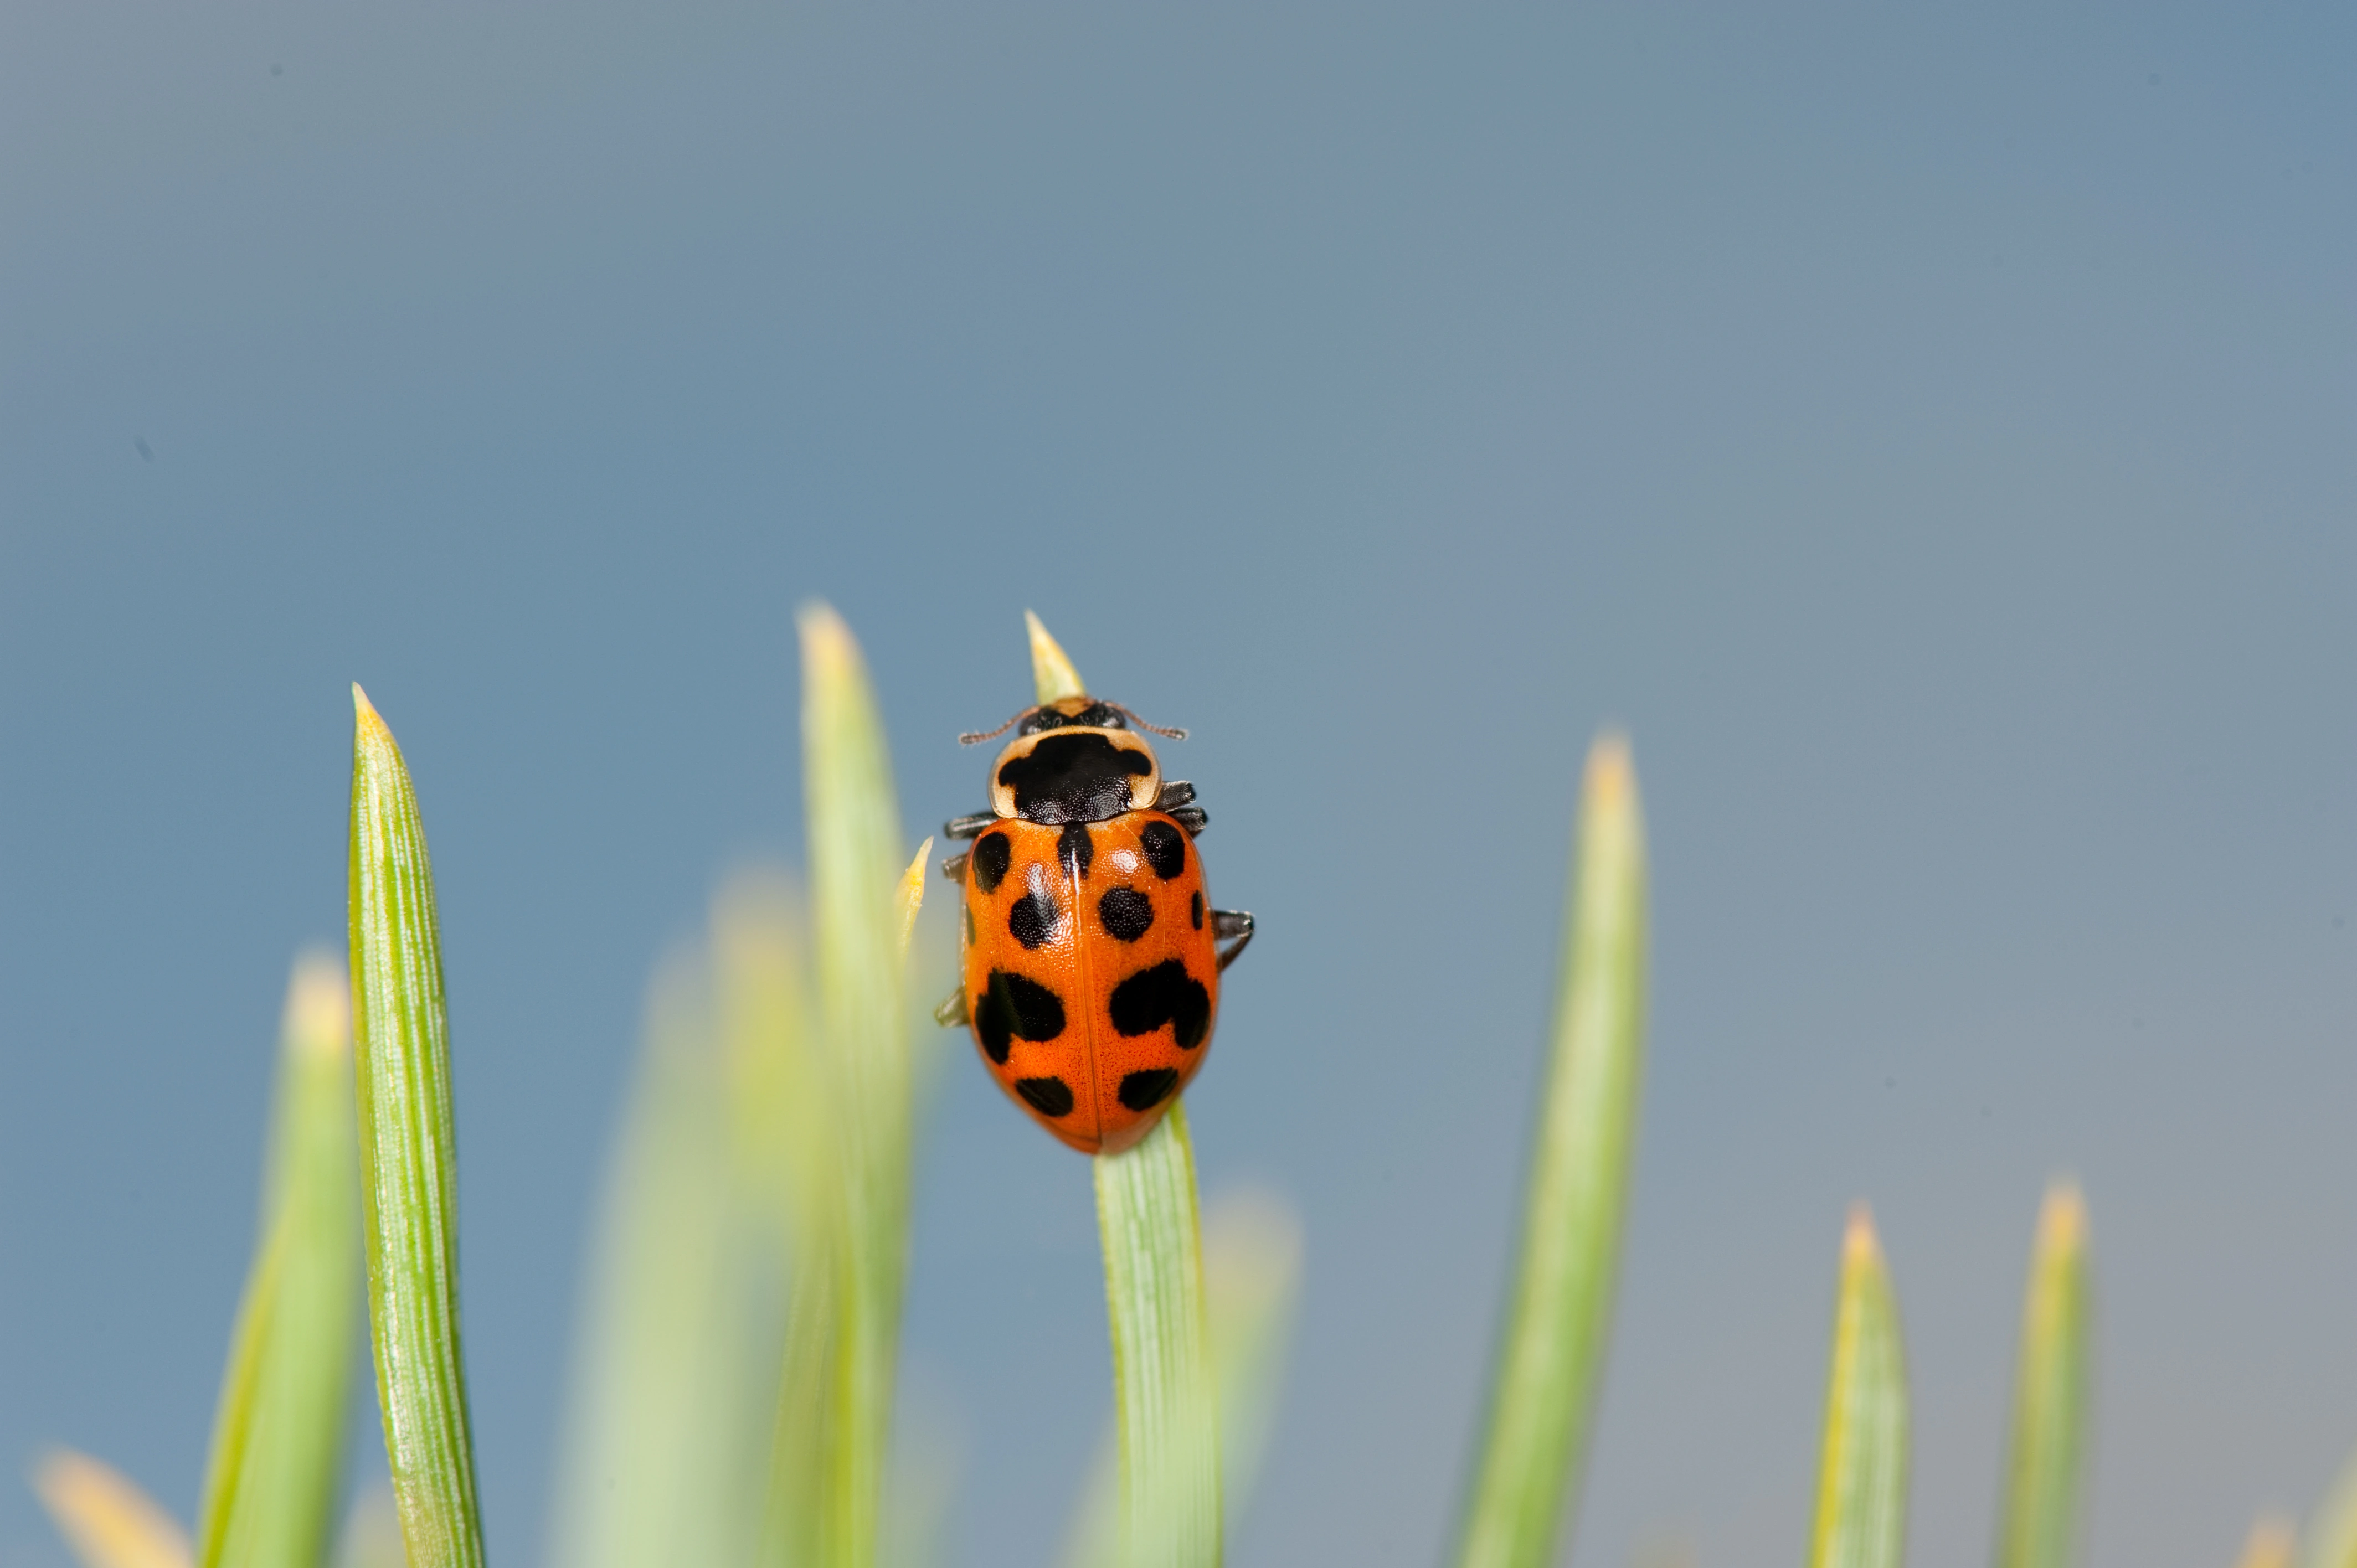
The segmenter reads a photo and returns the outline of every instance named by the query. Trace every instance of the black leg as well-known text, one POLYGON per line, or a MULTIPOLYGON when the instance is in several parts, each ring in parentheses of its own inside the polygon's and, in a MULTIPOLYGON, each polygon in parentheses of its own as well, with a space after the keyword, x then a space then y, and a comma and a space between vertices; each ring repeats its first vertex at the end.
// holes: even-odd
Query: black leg
POLYGON ((986 811, 952 818, 943 824, 943 835, 952 840, 972 839, 999 820, 995 813, 986 811))
POLYGON ((933 1009, 933 1015, 937 1023, 942 1026, 956 1026, 969 1022, 969 1011, 964 989, 962 985, 933 1009))
POLYGON ((1197 798, 1194 786, 1189 780, 1166 780, 1161 786, 1155 806, 1156 810, 1168 812, 1178 807, 1189 804, 1197 798))
POLYGON ((1199 834, 1208 824, 1208 814, 1202 808, 1191 805, 1184 805, 1169 810, 1167 813, 1183 828, 1192 837, 1199 834))
POLYGON ((946 879, 961 883, 964 880, 970 854, 961 854, 943 860, 941 865, 941 873, 946 879))
POLYGON ((1219 951, 1217 968, 1222 972, 1245 950, 1254 933, 1254 920, 1251 913, 1243 911, 1213 910, 1211 914, 1213 936, 1218 940, 1233 939, 1232 944, 1219 951))

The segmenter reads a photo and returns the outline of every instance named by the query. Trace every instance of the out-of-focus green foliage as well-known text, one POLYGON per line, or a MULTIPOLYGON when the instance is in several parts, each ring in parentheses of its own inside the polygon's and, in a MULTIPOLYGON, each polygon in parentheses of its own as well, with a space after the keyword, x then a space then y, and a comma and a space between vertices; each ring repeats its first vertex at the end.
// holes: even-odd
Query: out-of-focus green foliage
POLYGON ((482 1543, 459 1328, 456 1178, 447 1017, 432 873, 414 786, 391 732, 355 685, 356 726, 350 841, 350 940, 371 1322, 385 1444, 412 1568, 480 1568, 482 1543))
POLYGON ((1898 1568, 1903 1557, 1909 1440, 1909 1399, 1895 1295, 1871 1220, 1862 1206, 1851 1215, 1845 1240, 1827 1396, 1811 1568, 1898 1568))
POLYGON ((2311 1520, 2307 1534, 2306 1568, 2357 1568, 2357 1454, 2352 1455, 2311 1520))
POLYGON ((1626 742, 1608 734, 1591 748, 1581 804, 1550 1058, 1526 1187, 1521 1241, 1508 1312, 1496 1355, 1483 1446, 1467 1502, 1458 1556, 1459 1568, 1539 1568, 1552 1560, 1567 1491, 1583 1456, 1607 1340, 1637 1120, 1646 1002, 1647 890, 1641 814, 1626 742))
POLYGON ((2040 1212, 2025 1302, 2013 1415, 2011 1451, 1999 1529, 1998 1568, 2065 1568, 2074 1556, 2085 1461, 2092 1364, 2090 1268, 2085 1206, 2074 1184, 2060 1181, 2049 1190, 2040 1212))
POLYGON ((315 952, 299 960, 288 993, 256 1254, 240 1310, 217 1412, 196 1541, 199 1568, 317 1568, 333 1530, 350 1364, 359 1322, 361 1207, 348 981, 340 961, 315 952))

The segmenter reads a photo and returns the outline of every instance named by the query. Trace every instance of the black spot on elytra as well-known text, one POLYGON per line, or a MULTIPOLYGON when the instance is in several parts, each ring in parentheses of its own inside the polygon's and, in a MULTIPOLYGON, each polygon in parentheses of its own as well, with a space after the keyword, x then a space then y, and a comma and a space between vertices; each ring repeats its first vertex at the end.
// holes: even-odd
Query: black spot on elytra
POLYGON ((1083 879, 1088 874, 1092 860, 1093 847, 1089 830, 1082 822, 1068 822, 1059 836, 1058 855, 1060 862, 1072 866, 1075 881, 1083 879))
POLYGON ((1151 928, 1155 917, 1150 897, 1130 887, 1123 886, 1108 890, 1099 901, 1098 909, 1104 929, 1108 934, 1124 942, 1135 942, 1151 928))
POLYGON ((1150 774, 1154 765, 1143 750, 1118 746, 1096 730, 1047 735, 1027 755, 1011 759, 997 769, 997 782, 1014 791, 1017 814, 1028 821, 1046 824, 1106 820, 1131 809, 1130 778, 1150 774))
POLYGON ((1158 1104, 1168 1096, 1178 1080, 1178 1075, 1176 1069, 1165 1068, 1139 1070, 1124 1075, 1116 1095, 1121 1104, 1133 1112, 1143 1112, 1158 1104))
POLYGON ((1066 1025, 1064 1008, 1054 992, 1030 979, 996 969, 989 975, 979 1004, 973 1009, 974 1023, 984 1048, 993 1062, 1003 1065, 1007 1061, 1013 1038, 1042 1043, 1058 1037, 1066 1025))
MULTIPOLYGON (((1191 895, 1190 905, 1190 918, 1193 929, 1199 930, 1202 929, 1204 917, 1204 902, 1201 891, 1198 890, 1191 895)), ((971 923, 971 916, 969 911, 969 926, 971 923)))
POLYGON ((1199 1047, 1209 1030, 1211 1005, 1207 988, 1189 975, 1182 961, 1171 959, 1136 972, 1119 983, 1111 994, 1110 1014, 1117 1032, 1127 1037, 1149 1034, 1168 1023, 1173 1026, 1175 1041, 1182 1050, 1199 1047))
POLYGON ((1070 1113, 1075 1103, 1072 1090, 1060 1078, 1051 1076, 1019 1079, 1014 1085, 1015 1090, 1025 1101, 1048 1117, 1059 1118, 1070 1113))
POLYGON ((994 832, 985 834, 976 841, 970 854, 970 869, 976 885, 985 895, 995 893, 1009 868, 1011 858, 1011 842, 1005 832, 994 832))
POLYGON ((1058 918, 1054 902, 1044 891, 1033 890, 1013 903, 1009 910, 1008 926, 1010 933, 1026 950, 1037 950, 1050 940, 1056 933, 1058 918))
POLYGON ((1146 823, 1140 832, 1140 843, 1146 859, 1157 874, 1165 880, 1175 879, 1183 873, 1186 864, 1186 849, 1184 837, 1178 830, 1167 822, 1157 821, 1146 823))

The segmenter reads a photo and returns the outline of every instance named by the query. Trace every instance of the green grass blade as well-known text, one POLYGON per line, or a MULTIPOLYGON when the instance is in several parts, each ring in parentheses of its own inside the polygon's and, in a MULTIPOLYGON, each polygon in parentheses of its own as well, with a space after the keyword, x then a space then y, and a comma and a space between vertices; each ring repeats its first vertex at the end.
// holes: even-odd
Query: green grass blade
POLYGON ((1462 1525, 1458 1568, 1537 1568, 1552 1561, 1572 1485, 1584 1457, 1609 1330, 1638 1112, 1646 1004, 1647 880, 1641 817, 1632 764, 1624 740, 1607 734, 1591 749, 1585 779, 1550 1061, 1529 1174, 1516 1274, 1495 1365, 1486 1431, 1462 1525))
POLYGON ((1183 1104, 1174 1103, 1153 1131, 1127 1151, 1093 1159, 1114 1355, 1122 1521, 1119 1562, 1126 1568, 1211 1568, 1222 1560, 1222 1514, 1215 1381, 1210 1351, 1193 1163, 1183 1104))
POLYGON ((1999 1528, 1997 1568, 2065 1568, 2075 1553, 2090 1414, 2091 1375, 2091 1283, 2085 1207, 2075 1186, 2064 1181, 2050 1188, 2040 1211, 2025 1303, 2014 1407, 2010 1458, 1999 1528))
POLYGON ((370 1314, 384 1440, 411 1568, 479 1568, 483 1552, 459 1331, 456 1174, 446 1007, 431 869, 413 784, 391 732, 355 685, 356 728, 350 843, 350 935, 370 1314))
POLYGON ((1810 1568, 1898 1568, 1903 1555, 1909 1441, 1909 1399, 1895 1295, 1870 1219, 1861 1205, 1851 1217, 1845 1240, 1810 1568))
POLYGON ((847 627, 831 608, 814 605, 800 616, 803 666, 803 741, 819 1037, 833 1090, 834 1138, 841 1155, 842 1246, 834 1281, 834 1384, 825 1455, 832 1470, 822 1548, 829 1568, 872 1568, 877 1558, 878 1520, 888 1448, 906 1250, 912 1111, 910 1047, 903 978, 901 882, 906 856, 881 723, 860 652, 847 627))
POLYGON ((700 954, 667 964, 653 987, 641 1056, 601 1206, 561 1468, 549 1560, 555 1568, 638 1568, 655 1563, 744 1564, 751 1563, 763 1511, 763 1453, 778 1364, 775 1314, 763 1312, 764 1290, 781 1273, 780 1240, 764 1232, 745 1197, 734 1143, 728 1066, 717 1028, 711 971, 700 954))
POLYGON ((348 983, 341 963, 316 952, 298 961, 287 998, 257 1254, 241 1306, 216 1420, 197 1538, 199 1568, 314 1568, 322 1560, 333 1529, 360 1279, 360 1196, 348 983))
MULTIPOLYGON (((1182 1105, 1175 1101, 1159 1123, 1130 1150, 1093 1159, 1114 1366, 1119 1505, 1118 1561, 1127 1568, 1207 1568, 1221 1562, 1222 1530, 1216 1379, 1209 1348, 1204 1276, 1192 1155, 1182 1105)), ((1035 613, 1026 610, 1037 701, 1043 704, 1086 693, 1076 668, 1035 613)))
MULTIPOLYGON (((1301 1240, 1299 1220, 1290 1207, 1270 1195, 1246 1191, 1210 1204, 1202 1223, 1209 1341, 1216 1384, 1222 1511, 1227 1518, 1241 1518, 1255 1487, 1278 1405, 1298 1302, 1301 1240)), ((1066 1568, 1099 1568, 1118 1559, 1120 1526, 1118 1436, 1109 1429, 1098 1451, 1068 1534, 1062 1559, 1066 1568)))
POLYGON ((85 1568, 189 1568, 194 1557, 190 1540, 177 1521, 135 1483, 102 1461, 70 1449, 53 1449, 33 1469, 33 1485, 52 1520, 85 1568))
POLYGON ((2305 1568, 2357 1568, 2357 1454, 2352 1454, 2309 1523, 2305 1568))

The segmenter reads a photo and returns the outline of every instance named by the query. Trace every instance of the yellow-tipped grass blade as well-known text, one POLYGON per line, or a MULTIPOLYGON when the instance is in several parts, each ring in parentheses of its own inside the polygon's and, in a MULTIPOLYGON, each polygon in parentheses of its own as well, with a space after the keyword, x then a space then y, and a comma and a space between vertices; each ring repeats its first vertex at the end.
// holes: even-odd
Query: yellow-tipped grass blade
POLYGON ((33 1484, 50 1516, 86 1568, 190 1568, 194 1558, 188 1534, 138 1487, 105 1463, 70 1449, 55 1449, 43 1457, 33 1471, 33 1484))
POLYGON ((2091 1284, 2085 1207, 2075 1184, 2060 1180, 2046 1194, 2040 1216, 2025 1301, 2015 1394, 2010 1454, 2000 1522, 1997 1568, 2064 1568, 2074 1559, 2085 1461, 2092 1376, 2091 1284))
POLYGON ((481 1568, 482 1544, 458 1314, 456 1169, 447 1026, 433 878, 414 789, 394 738, 358 685, 350 840, 350 941, 370 1312, 385 1448, 409 1556, 414 1568, 481 1568))
POLYGON ((1550 1054, 1524 1194, 1522 1231, 1508 1314, 1494 1363, 1483 1448, 1466 1506, 1458 1556, 1458 1568, 1540 1568, 1551 1561, 1587 1442, 1608 1337, 1638 1112, 1646 1004, 1647 880, 1642 823, 1633 768, 1625 739, 1608 733, 1590 750, 1580 809, 1550 1054))
POLYGON ((2270 1517, 2263 1518, 2255 1524, 2237 1560, 2237 1568, 2293 1568, 2297 1552, 2296 1537, 2287 1521, 2270 1517))
POLYGON ((1903 1558, 1909 1438, 1909 1401, 1899 1319, 1889 1275, 1868 1214, 1862 1205, 1851 1214, 1844 1244, 1831 1369, 1828 1383, 1817 1507, 1810 1568, 1897 1568, 1903 1558))
POLYGON ((297 961, 285 1004, 273 1129, 255 1258, 241 1306, 216 1417, 198 1533, 199 1568, 310 1568, 321 1560, 333 1531, 361 1276, 359 1162, 350 1017, 350 986, 342 962, 328 953, 311 952, 297 961))
MULTIPOLYGON (((1211 1568, 1221 1561, 1222 1527, 1216 1381, 1209 1341, 1194 1163, 1182 1103, 1175 1100, 1160 1122, 1128 1151, 1092 1157, 1114 1355, 1120 1523, 1115 1534, 1119 1568, 1211 1568)), ((1026 611, 1038 702, 1043 704, 1086 693, 1073 663, 1034 613, 1026 611)))

